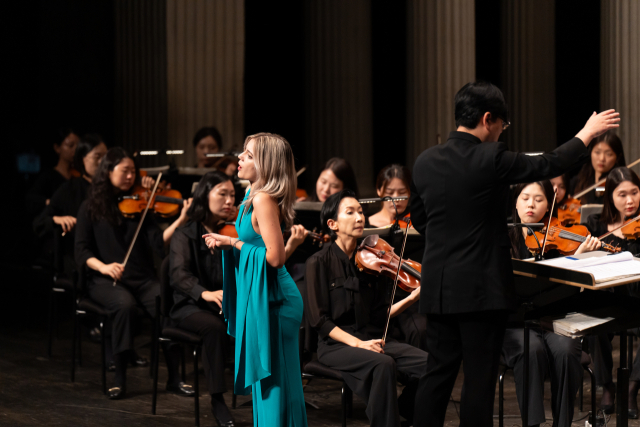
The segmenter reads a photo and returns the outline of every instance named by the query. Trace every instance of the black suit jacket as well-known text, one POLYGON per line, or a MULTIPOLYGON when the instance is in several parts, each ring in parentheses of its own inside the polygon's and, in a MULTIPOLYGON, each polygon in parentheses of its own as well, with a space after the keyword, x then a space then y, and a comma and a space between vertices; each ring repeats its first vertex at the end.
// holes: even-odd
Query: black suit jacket
POLYGON ((574 138, 552 152, 535 157, 508 151, 506 144, 501 142, 483 143, 476 137, 466 132, 452 132, 446 143, 427 149, 415 161, 411 195, 411 215, 414 226, 425 238, 425 250, 422 266, 422 285, 420 307, 422 313, 451 314, 493 310, 514 310, 515 306, 510 250, 506 216, 510 184, 525 183, 558 176, 584 160, 587 150, 580 138, 574 138))

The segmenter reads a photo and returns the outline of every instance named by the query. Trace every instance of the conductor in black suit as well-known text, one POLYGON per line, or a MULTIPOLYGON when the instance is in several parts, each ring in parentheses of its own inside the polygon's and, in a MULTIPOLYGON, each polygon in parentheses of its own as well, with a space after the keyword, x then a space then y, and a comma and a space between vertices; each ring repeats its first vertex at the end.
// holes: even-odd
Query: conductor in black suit
POLYGON ((446 143, 428 149, 419 155, 415 163, 411 194, 411 209, 413 225, 425 238, 425 250, 422 266, 422 295, 419 311, 427 315, 427 347, 429 354, 426 379, 421 382, 416 397, 414 426, 443 426, 448 402, 462 361, 464 368, 464 391, 461 399, 460 426, 492 426, 495 389, 500 357, 508 313, 515 309, 514 289, 506 219, 509 185, 552 178, 560 175, 584 161, 589 141, 608 130, 618 127, 619 114, 612 110, 592 115, 582 130, 573 138, 550 153, 537 156, 530 156, 509 151, 505 143, 497 142, 500 135, 509 125, 508 109, 501 91, 489 82, 467 83, 455 96, 455 116, 457 131, 451 132, 446 143))

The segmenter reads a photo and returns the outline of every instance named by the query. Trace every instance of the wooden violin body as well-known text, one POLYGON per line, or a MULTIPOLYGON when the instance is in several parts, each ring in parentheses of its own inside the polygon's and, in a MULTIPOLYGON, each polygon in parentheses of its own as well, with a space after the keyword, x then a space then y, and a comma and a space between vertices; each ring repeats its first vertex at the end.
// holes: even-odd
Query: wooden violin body
POLYGON ((569 226, 575 224, 580 224, 581 220, 581 203, 579 200, 569 197, 564 199, 562 203, 558 207, 557 212, 560 223, 564 226, 569 226))
MULTIPOLYGON (((355 262, 360 271, 375 275, 382 275, 390 278, 395 279, 398 268, 400 257, 394 253, 393 247, 377 235, 370 235, 365 238, 358 248, 355 257, 355 262)), ((409 260, 403 260, 398 275, 398 286, 407 292, 410 292, 419 287, 421 280, 421 264, 415 261, 409 260)))
MULTIPOLYGON (((150 206, 156 213, 163 217, 171 217, 178 214, 183 205, 183 201, 181 193, 176 190, 162 190, 158 189, 150 206)), ((150 190, 140 186, 135 186, 131 194, 122 197, 118 205, 121 212, 125 217, 132 217, 142 212, 146 207, 149 200, 150 190)))
POLYGON ((635 219, 635 220, 622 227, 621 230, 622 233, 626 239, 633 240, 640 238, 640 219, 635 219))

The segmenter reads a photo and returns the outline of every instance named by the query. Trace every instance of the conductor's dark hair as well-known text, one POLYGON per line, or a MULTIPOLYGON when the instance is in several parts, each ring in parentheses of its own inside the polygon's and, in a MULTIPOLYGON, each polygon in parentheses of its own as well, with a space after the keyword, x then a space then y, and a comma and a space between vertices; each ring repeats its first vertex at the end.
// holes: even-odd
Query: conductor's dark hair
MULTIPOLYGON (((543 180, 530 183, 524 183, 516 185, 513 190, 512 222, 517 223, 522 222, 518 215, 516 207, 518 198, 519 196, 526 187, 532 184, 538 184, 543 190, 548 204, 548 208, 550 211, 554 195, 554 191, 553 186, 549 180, 543 180)), ((522 229, 518 227, 514 227, 509 230, 509 235, 511 242, 511 254, 514 258, 518 256, 519 249, 522 245, 523 240, 522 229)))
POLYGON ((187 212, 187 215, 191 220, 202 223, 208 223, 212 214, 209 208, 209 195, 212 189, 219 184, 230 181, 230 177, 223 173, 218 171, 213 171, 205 173, 194 190, 192 203, 187 212))
POLYGON ((198 145, 199 141, 208 136, 213 137, 217 144, 219 149, 222 149, 222 137, 220 133, 216 127, 210 126, 212 127, 204 127, 198 130, 195 135, 193 139, 193 145, 194 147, 198 145))
MULTIPOLYGON (((605 199, 602 213, 600 217, 600 221, 608 225, 618 222, 622 219, 620 213, 615 206, 613 199, 613 194, 616 188, 623 182, 628 181, 635 185, 640 189, 640 179, 636 173, 625 166, 612 169, 608 175, 605 186, 605 199)), ((633 216, 638 215, 638 212, 634 212, 633 216)))
MULTIPOLYGON (((120 224, 122 220, 122 216, 118 208, 118 195, 110 179, 109 174, 123 159, 128 158, 135 160, 127 151, 120 147, 114 147, 109 150, 102 159, 95 175, 92 179, 91 191, 88 200, 88 211, 92 221, 97 222, 101 220, 105 220, 111 224, 116 226, 120 224)), ((139 173, 136 165, 136 177, 139 173)))
MULTIPOLYGON (((598 144, 603 143, 607 144, 616 155, 616 161, 612 169, 626 165, 623 146, 619 137, 612 131, 608 131, 591 141, 588 147, 588 160, 583 166, 578 175, 577 182, 574 192, 576 194, 591 186, 595 183, 595 171, 591 159, 591 154, 593 150, 598 144)), ((602 174, 601 179, 607 178, 609 171, 602 174)))
POLYGON ((470 129, 474 129, 486 112, 490 113, 493 120, 500 118, 504 121, 509 121, 509 111, 502 92, 498 87, 488 82, 479 81, 477 82, 471 82, 462 87, 455 96, 455 120, 457 128, 461 126, 470 129))
POLYGON ((355 192, 349 189, 344 189, 339 192, 332 195, 323 203, 320 215, 320 218, 323 231, 328 234, 333 241, 337 238, 337 234, 329 228, 327 223, 329 219, 337 220, 338 212, 341 201, 345 198, 357 198, 355 192))
POLYGON ((86 175, 86 171, 84 167, 83 159, 87 156, 87 154, 91 151, 97 146, 104 142, 102 137, 99 134, 93 133, 89 134, 86 134, 81 137, 76 149, 74 156, 74 168, 83 175, 86 175))
POLYGON ((349 162, 346 159, 335 157, 328 160, 323 169, 324 170, 330 169, 343 184, 343 189, 348 189, 353 191, 357 195, 359 194, 358 187, 354 171, 349 162))

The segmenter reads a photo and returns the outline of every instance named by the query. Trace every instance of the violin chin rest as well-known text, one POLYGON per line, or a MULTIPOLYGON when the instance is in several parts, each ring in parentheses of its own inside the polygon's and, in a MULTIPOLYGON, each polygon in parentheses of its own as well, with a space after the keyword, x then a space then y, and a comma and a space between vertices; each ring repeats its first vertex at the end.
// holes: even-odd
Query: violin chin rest
POLYGON ((379 239, 379 235, 378 234, 374 234, 366 237, 362 242, 359 247, 359 249, 361 249, 365 247, 374 247, 376 246, 379 239))

